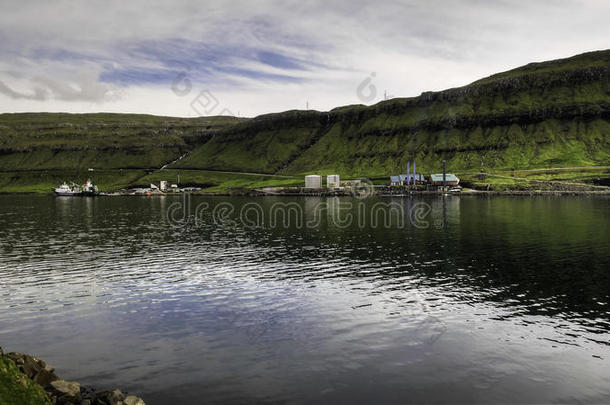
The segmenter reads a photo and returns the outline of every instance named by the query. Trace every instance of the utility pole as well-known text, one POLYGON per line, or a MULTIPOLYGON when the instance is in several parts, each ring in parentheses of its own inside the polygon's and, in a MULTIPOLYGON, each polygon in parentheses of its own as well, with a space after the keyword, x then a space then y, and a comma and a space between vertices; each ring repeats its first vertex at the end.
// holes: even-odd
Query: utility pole
POLYGON ((444 160, 442 161, 443 165, 443 188, 447 187, 446 186, 446 160, 444 160))

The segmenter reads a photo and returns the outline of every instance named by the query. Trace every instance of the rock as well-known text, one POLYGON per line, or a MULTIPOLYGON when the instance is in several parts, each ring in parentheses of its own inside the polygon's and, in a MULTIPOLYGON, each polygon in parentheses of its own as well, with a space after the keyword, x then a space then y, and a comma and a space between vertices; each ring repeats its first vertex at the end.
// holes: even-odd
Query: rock
POLYGON ((145 403, 141 398, 134 396, 129 396, 127 397, 126 397, 124 401, 123 400, 124 405, 145 405, 145 403))
POLYGON ((81 387, 78 382, 74 382, 62 380, 54 373, 55 369, 39 358, 18 352, 12 352, 5 354, 0 347, 0 355, 14 362, 23 374, 17 382, 26 387, 32 384, 30 380, 43 387, 54 405, 145 405, 145 403, 141 398, 134 396, 126 397, 119 389, 97 393, 93 388, 87 387, 81 387))
POLYGON ((16 364, 19 366, 24 364, 24 354, 16 352, 10 352, 12 353, 8 353, 6 356, 16 364))
POLYGON ((52 382, 59 380, 59 379, 54 373, 49 371, 45 368, 43 368, 34 376, 33 380, 44 388, 48 387, 52 382))
POLYGON ((50 383, 50 385, 57 396, 59 403, 59 399, 65 399, 63 400, 72 399, 76 399, 80 397, 80 384, 77 382, 73 382, 62 380, 57 380, 50 383))
POLYGON ((96 393, 94 388, 89 386, 81 386, 81 396, 83 400, 90 400, 90 402, 93 402, 96 393))
POLYGON ((23 365, 20 367, 22 371, 28 378, 33 379, 39 371, 45 369, 39 363, 36 359, 26 354, 23 358, 23 365))
POLYGON ((107 391, 100 393, 96 394, 95 399, 93 403, 96 405, 123 405, 122 401, 126 398, 120 390, 116 389, 111 391, 107 391))

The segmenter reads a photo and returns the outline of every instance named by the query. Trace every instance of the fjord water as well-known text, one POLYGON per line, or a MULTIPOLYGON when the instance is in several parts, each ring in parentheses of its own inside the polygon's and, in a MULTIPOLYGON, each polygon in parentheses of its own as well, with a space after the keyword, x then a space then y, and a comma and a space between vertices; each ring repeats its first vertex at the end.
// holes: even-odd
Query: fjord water
POLYGON ((62 198, 0 195, 0 347, 37 355, 56 367, 58 375, 103 389, 117 387, 143 397, 148 404, 241 403, 489 403, 610 402, 610 199, 581 197, 473 197, 369 199, 278 198, 158 197, 62 198), (410 218, 403 224, 394 216, 388 223, 357 220, 362 211, 367 216, 379 201, 404 207, 410 218), (273 223, 270 214, 278 202, 294 208, 293 214, 318 223, 300 226, 294 221, 273 223), (260 223, 237 221, 237 214, 254 202, 262 216, 260 223), (192 213, 199 206, 198 221, 167 220, 186 207, 192 213), (352 223, 331 221, 329 212, 340 208, 352 223), (413 217, 414 208, 425 209, 413 217))

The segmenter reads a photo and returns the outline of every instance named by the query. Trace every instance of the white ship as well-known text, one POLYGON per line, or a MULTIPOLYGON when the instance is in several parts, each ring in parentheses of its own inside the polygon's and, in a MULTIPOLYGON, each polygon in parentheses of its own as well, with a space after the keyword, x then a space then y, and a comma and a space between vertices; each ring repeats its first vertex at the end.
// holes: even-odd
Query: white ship
POLYGON ((94 196, 99 195, 99 190, 97 186, 89 179, 84 185, 80 186, 74 183, 69 185, 65 182, 58 187, 54 189, 54 193, 58 196, 94 196))
POLYGON ((82 195, 82 191, 78 185, 73 184, 70 186, 65 182, 58 187, 54 189, 55 194, 59 196, 78 196, 82 195))

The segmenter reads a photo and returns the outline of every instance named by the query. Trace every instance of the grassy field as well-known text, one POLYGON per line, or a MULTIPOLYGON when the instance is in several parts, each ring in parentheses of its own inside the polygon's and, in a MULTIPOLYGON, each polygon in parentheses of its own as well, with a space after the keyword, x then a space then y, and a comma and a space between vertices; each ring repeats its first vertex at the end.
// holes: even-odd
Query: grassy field
POLYGON ((551 190, 570 189, 574 190, 583 189, 601 189, 600 186, 610 186, 610 166, 601 167, 577 167, 561 169, 551 169, 503 171, 492 173, 460 173, 459 175, 463 186, 476 189, 497 191, 520 190, 551 190))
POLYGON ((41 170, 37 171, 24 171, 0 172, 0 193, 51 193, 53 189, 63 182, 74 182, 78 184, 84 184, 89 177, 97 184, 101 191, 110 191, 125 188, 133 184, 138 183, 138 180, 147 175, 148 172, 144 170, 98 170, 91 172, 80 170, 41 170))
POLYGON ((240 173, 230 173, 205 170, 172 169, 170 170, 160 170, 138 180, 143 185, 153 182, 157 184, 159 180, 166 180, 170 182, 177 182, 179 177, 181 186, 195 186, 203 188, 203 192, 212 193, 223 193, 232 190, 250 189, 271 186, 304 186, 304 179, 301 177, 292 177, 267 175, 240 173))

